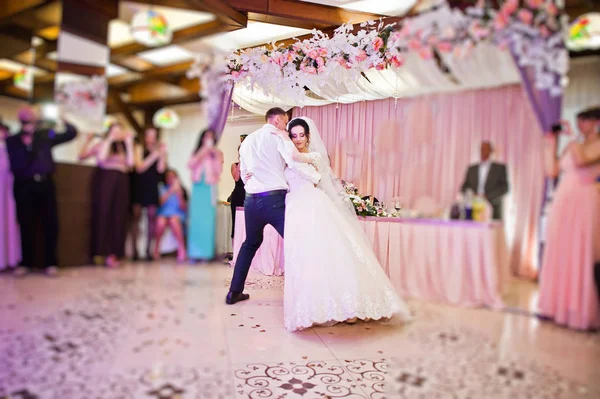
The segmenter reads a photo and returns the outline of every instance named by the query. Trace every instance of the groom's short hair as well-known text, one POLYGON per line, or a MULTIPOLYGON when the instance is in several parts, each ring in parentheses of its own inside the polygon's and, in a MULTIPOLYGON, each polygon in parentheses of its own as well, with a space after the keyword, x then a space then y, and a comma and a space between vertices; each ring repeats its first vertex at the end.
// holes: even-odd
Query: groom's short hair
POLYGON ((265 121, 269 121, 272 118, 279 115, 287 115, 286 110, 285 112, 282 108, 276 107, 268 110, 265 116, 265 121))

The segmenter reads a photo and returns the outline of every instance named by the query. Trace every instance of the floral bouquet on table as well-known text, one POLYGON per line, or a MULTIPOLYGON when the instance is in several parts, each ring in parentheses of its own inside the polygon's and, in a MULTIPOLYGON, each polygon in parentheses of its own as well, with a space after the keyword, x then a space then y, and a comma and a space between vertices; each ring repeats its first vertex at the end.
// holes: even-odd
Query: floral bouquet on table
POLYGON ((351 201, 354 207, 355 211, 358 216, 379 216, 379 209, 361 198, 358 188, 353 184, 348 182, 342 181, 343 186, 345 190, 346 197, 351 201))

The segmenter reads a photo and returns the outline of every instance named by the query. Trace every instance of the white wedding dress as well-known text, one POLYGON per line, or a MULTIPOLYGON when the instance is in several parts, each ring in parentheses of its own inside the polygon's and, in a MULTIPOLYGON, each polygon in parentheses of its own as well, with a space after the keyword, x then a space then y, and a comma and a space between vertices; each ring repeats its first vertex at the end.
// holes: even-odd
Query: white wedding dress
MULTIPOLYGON (((411 319, 409 309, 399 297, 379 263, 367 239, 358 222, 354 223, 326 192, 315 186, 291 166, 284 171, 290 188, 286 201, 286 212, 284 245, 285 267, 284 322, 286 330, 293 331, 304 329, 316 325, 329 325, 354 318, 375 320, 395 316, 405 320, 411 319)), ((311 127, 311 143, 314 139, 314 134, 311 127)))

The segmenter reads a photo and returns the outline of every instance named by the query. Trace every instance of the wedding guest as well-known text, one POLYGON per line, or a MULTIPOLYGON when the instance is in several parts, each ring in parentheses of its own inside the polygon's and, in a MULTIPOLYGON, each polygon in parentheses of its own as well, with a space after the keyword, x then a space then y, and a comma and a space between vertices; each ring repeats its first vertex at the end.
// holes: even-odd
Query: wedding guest
POLYGON ((493 209, 493 219, 499 220, 503 220, 503 201, 505 196, 509 191, 509 186, 506 165, 492 161, 492 157, 494 150, 492 143, 488 141, 483 141, 480 150, 481 159, 480 163, 469 167, 466 173, 464 182, 461 189, 463 193, 469 190, 478 195, 486 199, 491 205, 493 209))
POLYGON ((192 176, 193 186, 189 210, 188 237, 188 255, 191 260, 212 260, 215 256, 216 199, 217 195, 216 191, 223 167, 223 153, 215 147, 216 137, 214 132, 208 129, 201 134, 195 151, 188 164, 192 176))
POLYGON ((10 164, 6 148, 5 140, 9 137, 9 128, 0 122, 0 270, 10 267, 15 267, 21 259, 21 251, 20 244, 19 229, 17 221, 16 208, 13 191, 13 181, 14 179, 10 170, 10 164))
MULTIPOLYGON (((557 146, 557 135, 546 134, 544 154, 546 174, 554 178, 561 172, 561 180, 554 194, 548 221, 546 243, 540 279, 540 293, 539 306, 541 314, 559 324, 575 329, 584 330, 600 328, 600 299, 598 290, 600 267, 600 193, 595 184, 595 179, 600 173, 600 136, 596 130, 600 122, 600 109, 581 112, 577 117, 577 124, 583 138, 583 142, 571 142, 560 157, 556 156, 557 146)), ((566 123, 567 135, 571 130, 566 123)))
POLYGON ((187 193, 181 184, 178 176, 175 170, 171 169, 165 173, 165 185, 159 189, 160 196, 159 200, 160 206, 158 210, 156 224, 156 238, 154 254, 154 259, 160 259, 160 245, 162 237, 167 227, 170 228, 178 243, 178 251, 177 258, 178 262, 184 262, 186 258, 186 249, 183 225, 186 219, 187 205, 187 193))
POLYGON ((96 158, 98 167, 92 182, 92 256, 104 258, 106 266, 113 269, 120 265, 119 259, 124 257, 127 232, 127 222, 130 190, 128 173, 134 164, 134 154, 133 134, 125 130, 120 123, 115 123, 110 126, 106 137, 91 147, 94 135, 89 134, 86 142, 80 152, 78 159, 82 160, 92 157, 96 158))
MULTIPOLYGON (((232 232, 231 237, 233 240, 235 233, 236 207, 244 207, 245 195, 245 186, 240 174, 240 163, 236 162, 231 165, 231 174, 235 182, 235 186, 229 198, 231 208, 232 216, 232 232)), ((239 155, 239 146, 238 148, 238 157, 239 155)))
POLYGON ((17 217, 20 227, 22 260, 19 267, 15 271, 15 275, 22 276, 28 273, 33 264, 33 254, 36 248, 34 242, 36 221, 35 214, 38 209, 43 227, 45 253, 44 258, 44 266, 46 274, 50 276, 57 276, 57 252, 58 222, 55 184, 53 180, 55 165, 52 154, 53 147, 72 140, 78 135, 75 127, 63 118, 66 130, 62 133, 58 133, 55 129, 39 129, 39 117, 33 108, 27 106, 20 109, 18 116, 21 126, 20 132, 6 139, 6 146, 14 179, 14 195, 17 211, 17 217))
POLYGON ((146 259, 151 259, 150 250, 156 224, 156 214, 159 203, 159 199, 158 186, 166 169, 167 159, 167 152, 166 145, 159 143, 157 130, 153 128, 147 128, 144 133, 143 142, 142 146, 137 146, 135 154, 135 170, 133 178, 133 205, 132 209, 133 217, 132 224, 133 260, 139 260, 138 250, 137 246, 139 234, 139 226, 143 208, 146 208, 147 224, 147 241, 145 255, 146 259))

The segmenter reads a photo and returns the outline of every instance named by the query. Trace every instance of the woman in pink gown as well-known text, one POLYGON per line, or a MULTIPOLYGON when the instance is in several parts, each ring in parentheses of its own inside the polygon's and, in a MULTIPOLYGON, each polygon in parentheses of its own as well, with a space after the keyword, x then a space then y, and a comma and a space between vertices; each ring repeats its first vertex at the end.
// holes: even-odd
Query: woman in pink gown
POLYGON ((547 239, 542 268, 539 307, 543 316, 553 319, 555 323, 579 330, 588 330, 600 328, 600 303, 598 289, 594 280, 594 267, 600 260, 600 191, 597 186, 596 180, 600 174, 600 136, 597 131, 600 118, 596 109, 578 114, 578 127, 585 139, 582 143, 571 143, 560 158, 556 158, 556 136, 547 136, 546 168, 549 176, 556 176, 562 172, 558 187, 554 195, 548 224, 547 239))
POLYGON ((5 144, 5 140, 9 131, 8 127, 0 123, 0 270, 17 265, 21 259, 20 238, 19 229, 16 218, 16 211, 13 193, 13 177, 10 170, 10 166, 5 144))

